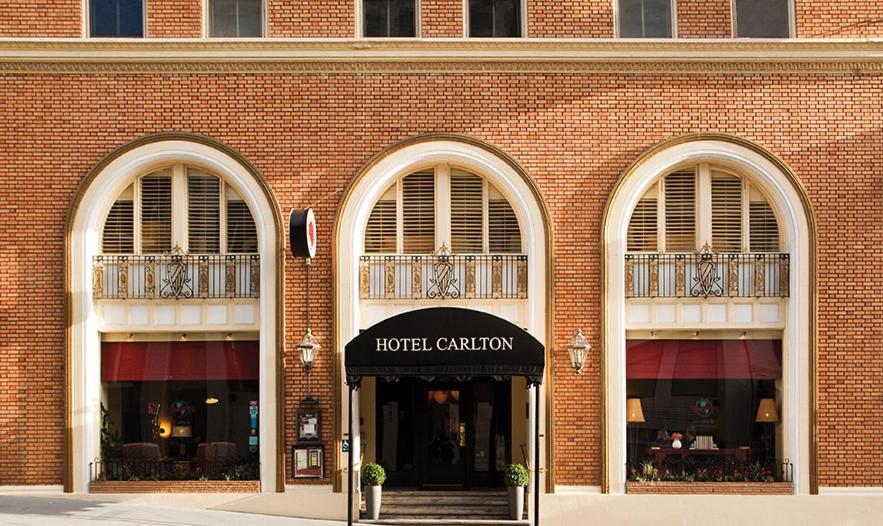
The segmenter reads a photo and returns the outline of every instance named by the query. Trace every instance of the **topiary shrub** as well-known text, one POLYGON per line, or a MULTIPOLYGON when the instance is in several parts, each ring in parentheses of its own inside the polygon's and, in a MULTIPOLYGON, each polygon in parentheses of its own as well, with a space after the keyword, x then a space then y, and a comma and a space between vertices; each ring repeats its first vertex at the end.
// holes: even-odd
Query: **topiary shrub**
POLYGON ((361 481, 364 486, 380 486, 386 481, 386 475, 383 467, 375 463, 369 463, 362 467, 361 476, 361 481))
POLYGON ((509 464, 506 468, 504 475, 504 481, 506 486, 513 487, 523 487, 527 485, 529 481, 529 474, 526 468, 520 464, 509 464))

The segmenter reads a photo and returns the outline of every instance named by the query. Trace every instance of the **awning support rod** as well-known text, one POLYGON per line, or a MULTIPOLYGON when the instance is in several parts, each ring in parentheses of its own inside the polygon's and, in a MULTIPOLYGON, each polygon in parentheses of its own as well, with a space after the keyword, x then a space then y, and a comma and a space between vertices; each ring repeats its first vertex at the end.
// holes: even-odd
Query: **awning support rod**
POLYGON ((534 385, 534 392, 535 396, 534 403, 535 414, 534 423, 534 519, 533 526, 539 526, 540 485, 540 469, 541 465, 540 458, 540 399, 539 382, 534 385))

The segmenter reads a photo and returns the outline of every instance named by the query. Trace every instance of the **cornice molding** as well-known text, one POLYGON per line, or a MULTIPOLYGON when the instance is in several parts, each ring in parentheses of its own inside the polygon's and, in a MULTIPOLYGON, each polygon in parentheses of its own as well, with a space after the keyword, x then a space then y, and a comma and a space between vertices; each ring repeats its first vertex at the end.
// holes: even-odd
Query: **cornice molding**
POLYGON ((0 73, 213 73, 420 73, 503 72, 526 73, 662 72, 681 73, 700 72, 723 73, 874 73, 883 71, 883 39, 698 40, 548 39, 296 39, 250 39, 228 40, 206 39, 0 39, 0 73))

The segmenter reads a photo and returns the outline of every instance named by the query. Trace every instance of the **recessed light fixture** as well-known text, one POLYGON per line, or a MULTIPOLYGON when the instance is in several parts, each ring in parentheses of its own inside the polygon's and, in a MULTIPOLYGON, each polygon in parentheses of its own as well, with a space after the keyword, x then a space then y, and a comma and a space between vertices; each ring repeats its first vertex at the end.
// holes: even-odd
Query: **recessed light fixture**
POLYGON ((225 337, 226 341, 227 339, 228 341, 233 339, 233 334, 232 332, 228 332, 225 337))
POLYGON ((217 398, 209 396, 205 401, 206 404, 209 405, 217 404, 219 401, 217 398))
POLYGON ((183 332, 180 338, 182 342, 183 341, 187 340, 187 334, 183 332))

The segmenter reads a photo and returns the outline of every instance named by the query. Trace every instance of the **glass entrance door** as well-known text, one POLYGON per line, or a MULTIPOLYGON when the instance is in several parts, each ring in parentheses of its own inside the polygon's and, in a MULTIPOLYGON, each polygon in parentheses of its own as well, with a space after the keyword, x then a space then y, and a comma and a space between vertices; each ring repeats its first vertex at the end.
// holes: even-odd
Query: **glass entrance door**
POLYGON ((423 486, 465 486, 465 465, 466 435, 467 424, 465 420, 467 401, 461 396, 462 390, 429 384, 432 385, 424 390, 426 394, 422 412, 426 420, 424 453, 425 457, 425 466, 423 486))

